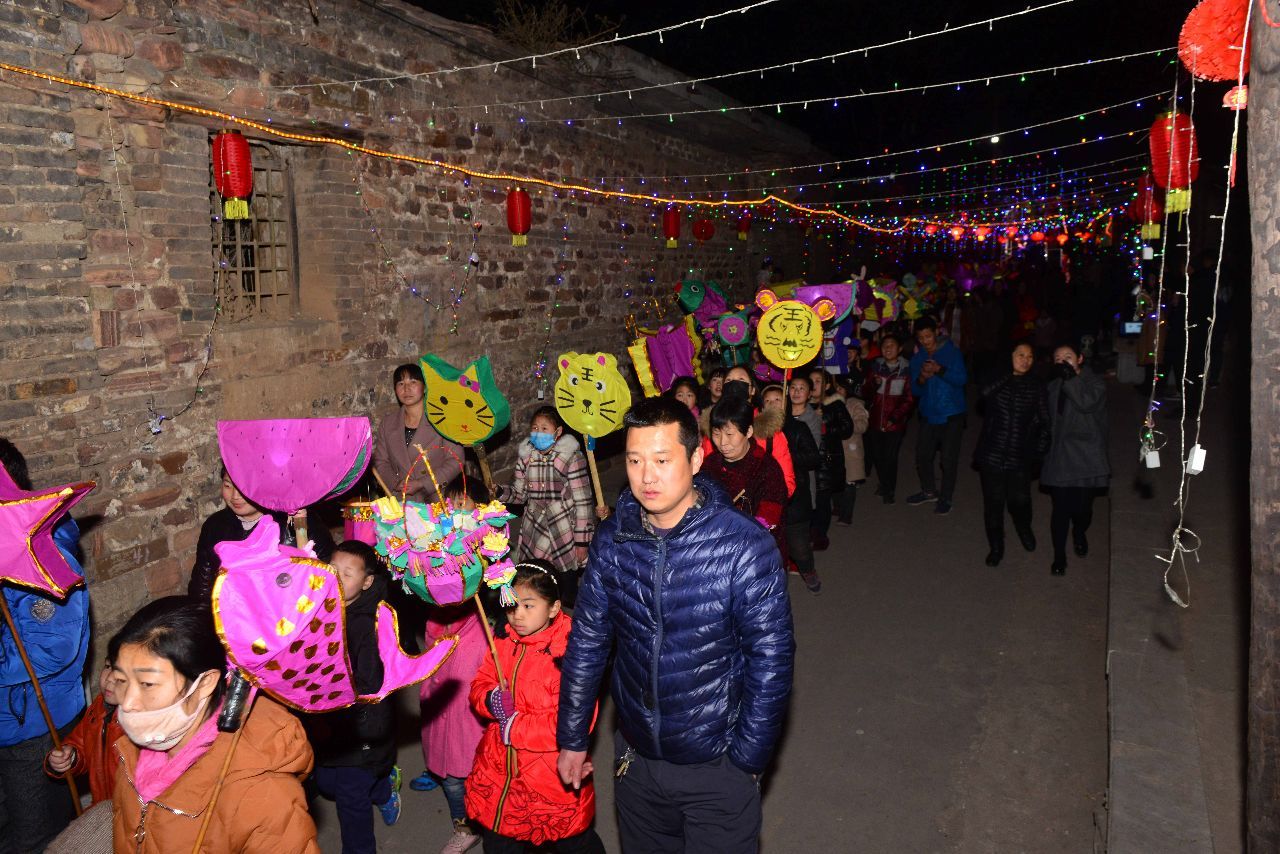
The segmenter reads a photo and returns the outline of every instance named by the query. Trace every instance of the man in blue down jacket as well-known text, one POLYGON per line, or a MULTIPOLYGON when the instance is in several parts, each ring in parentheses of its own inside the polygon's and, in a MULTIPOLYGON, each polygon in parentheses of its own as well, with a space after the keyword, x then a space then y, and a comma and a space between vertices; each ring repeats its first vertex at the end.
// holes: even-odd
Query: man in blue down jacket
POLYGON ((957 478, 966 411, 965 387, 967 376, 963 355, 953 341, 938 339, 936 321, 931 317, 923 317, 915 323, 915 335, 919 347, 911 358, 909 367, 913 392, 919 402, 920 421, 916 449, 916 463, 922 491, 907 498, 907 504, 914 506, 934 502, 936 514, 949 514, 957 478), (936 488, 934 457, 941 451, 941 493, 936 488))
POLYGON ((655 397, 636 404, 625 416, 628 489, 623 491, 614 514, 596 532, 563 665, 557 737, 561 778, 576 788, 593 769, 586 753, 594 706, 612 646, 617 643, 611 689, 620 714, 615 793, 620 837, 625 854, 671 852, 731 854, 757 851, 761 819, 758 778, 768 765, 781 729, 791 688, 794 646, 789 600, 780 556, 768 531, 733 507, 717 484, 697 475, 702 459, 698 426, 689 410, 678 402, 655 397))

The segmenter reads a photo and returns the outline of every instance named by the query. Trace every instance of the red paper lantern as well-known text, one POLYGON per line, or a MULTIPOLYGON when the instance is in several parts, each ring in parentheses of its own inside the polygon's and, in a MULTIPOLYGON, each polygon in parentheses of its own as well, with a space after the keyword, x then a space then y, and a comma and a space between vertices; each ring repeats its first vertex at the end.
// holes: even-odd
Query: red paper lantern
POLYGON ((752 218, 750 214, 744 214, 739 217, 737 224, 737 231, 738 239, 745 241, 752 222, 752 218))
POLYGON ((957 225, 950 228, 950 233, 953 239, 958 240, 962 239, 965 233, 965 229, 962 227, 957 225))
POLYGON ((1223 101, 1223 107, 1237 111, 1242 110, 1247 108, 1248 98, 1248 88, 1247 84, 1243 84, 1232 87, 1224 96, 1223 101))
POLYGON ((1045 240, 1046 236, 1044 232, 1039 230, 1036 230, 1031 233, 1030 237, 1031 241, 1037 243, 1041 243, 1045 240))
POLYGON ((527 246, 527 236, 531 229, 531 200, 529 194, 521 188, 516 188, 509 191, 506 204, 507 221, 508 227, 512 235, 512 246, 527 246))
POLYGON ((1181 212, 1189 209, 1191 194, 1190 185, 1198 178, 1199 157, 1195 131, 1190 115, 1183 113, 1173 112, 1160 115, 1152 125, 1149 138, 1152 161, 1152 172, 1157 185, 1167 190, 1166 205, 1169 212, 1181 212))
POLYGON ((924 231, 926 235, 931 236, 935 235, 938 230, 938 225, 930 223, 924 226, 924 231))
POLYGON ((676 248, 680 235, 682 217, 679 208, 675 206, 668 206, 664 212, 663 219, 663 232, 666 239, 666 248, 676 248))
POLYGON ((693 221, 692 232, 695 238, 700 243, 704 243, 714 235, 715 229, 714 224, 709 220, 704 218, 693 221))
POLYGON ((229 220, 249 219, 249 201, 253 188, 253 172, 251 155, 248 142, 238 130, 219 131, 215 136, 212 145, 213 169, 216 189, 224 199, 224 217, 229 220))
POLYGON ((1250 48, 1246 30, 1246 19, 1250 0, 1203 0, 1189 13, 1179 35, 1178 54, 1185 67, 1198 79, 1218 81, 1238 80, 1242 61, 1246 75, 1250 66, 1250 48))
POLYGON ((1138 194, 1128 205, 1125 212, 1128 217, 1140 224, 1140 237, 1144 240, 1152 240, 1159 239, 1164 215, 1164 207, 1159 189, 1155 185, 1150 175, 1144 175, 1139 179, 1137 188, 1138 194))
POLYGON ((1014 238, 1018 235, 1019 231, 1019 227, 1011 225, 1006 227, 1005 233, 1008 238, 1014 238))
POLYGON ((1061 232, 1056 235, 1056 240, 1059 246, 1065 246, 1068 242, 1070 240, 1070 236, 1065 232, 1061 232))
POLYGON ((987 226, 979 226, 974 229, 975 236, 978 242, 984 242, 991 232, 991 228, 987 226))

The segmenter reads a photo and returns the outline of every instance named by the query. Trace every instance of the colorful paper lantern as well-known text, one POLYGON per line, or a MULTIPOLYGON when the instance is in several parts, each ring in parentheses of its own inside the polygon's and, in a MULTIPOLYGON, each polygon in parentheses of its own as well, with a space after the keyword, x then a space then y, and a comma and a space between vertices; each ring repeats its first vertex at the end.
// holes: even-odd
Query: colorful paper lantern
POLYGON ((959 241, 964 237, 965 229, 961 226, 956 225, 950 229, 950 233, 953 239, 959 241))
POLYGON ((1199 164, 1199 154, 1193 122, 1188 114, 1175 111, 1158 116, 1151 128, 1149 140, 1152 160, 1152 172, 1157 185, 1167 190, 1166 207, 1169 212, 1183 212, 1190 208, 1191 186, 1198 176, 1199 164))
POLYGON ((682 214, 677 206, 668 206, 664 212, 663 217, 663 232, 666 239, 666 248, 677 248, 680 235, 682 214))
POLYGON ((1250 47, 1246 27, 1247 14, 1250 0, 1203 0, 1189 14, 1184 23, 1179 36, 1178 53, 1183 65, 1196 77, 1202 80, 1225 81, 1238 79, 1242 61, 1246 75, 1250 66, 1250 47))
POLYGON ((512 235, 512 246, 527 246, 527 236, 531 229, 531 200, 529 194, 521 188, 516 188, 509 191, 506 204, 507 221, 508 227, 512 235))
POLYGON ((1066 232, 1061 232, 1057 234, 1055 238, 1059 246, 1064 246, 1070 241, 1070 237, 1066 232))
POLYGON ((811 307, 797 300, 782 300, 772 291, 765 289, 756 294, 756 305, 764 311, 757 326, 757 341, 762 353, 771 364, 781 369, 792 369, 802 366, 816 357, 821 350, 823 339, 822 323, 835 316, 835 307, 829 299, 821 298, 811 307))
POLYGON ((442 437, 463 445, 474 446, 483 442, 505 428, 510 422, 509 404, 497 386, 488 356, 482 356, 460 370, 434 354, 426 354, 418 361, 425 380, 424 408, 429 422, 442 437))
POLYGON ((984 242, 991 232, 991 228, 986 226, 977 226, 974 230, 975 237, 978 242, 984 242))
POLYGON ((217 422, 217 435, 220 453, 228 475, 245 497, 262 507, 291 514, 327 498, 338 496, 350 490, 365 472, 371 460, 373 443, 370 423, 367 417, 340 417, 336 418, 226 420, 217 422))
POLYGON ((1159 189, 1155 185, 1151 175, 1142 175, 1138 182, 1137 193, 1126 209, 1126 215, 1140 225, 1140 237, 1144 240, 1159 240, 1164 214, 1164 207, 1159 189))
POLYGON ((703 218, 694 221, 692 225, 692 232, 696 240, 700 243, 704 243, 713 237, 715 230, 714 224, 708 219, 703 218))
POLYGON ((750 214, 744 214, 739 217, 737 224, 737 231, 738 239, 743 241, 747 240, 747 235, 750 229, 752 222, 752 218, 750 214))
POLYGON ((622 418, 631 406, 630 387, 620 372, 615 356, 605 353, 578 353, 570 351, 560 355, 556 361, 561 373, 555 385, 555 399, 558 412, 569 427, 587 436, 598 438, 607 435, 622 426, 622 418))
POLYGON ((251 154, 248 142, 238 130, 227 130, 216 133, 212 145, 212 152, 215 187, 224 200, 224 217, 229 220, 249 219, 249 200, 253 190, 253 171, 251 154))
POLYGON ((1248 102, 1248 88, 1247 84, 1243 84, 1232 87, 1224 96, 1223 101, 1223 107, 1236 111, 1246 109, 1248 102))
POLYGON ((1046 236, 1044 232, 1039 230, 1036 230, 1031 233, 1030 237, 1031 241, 1037 243, 1041 243, 1045 240, 1046 236))
POLYGON ((923 229, 924 233, 929 236, 937 235, 936 234, 938 230, 938 225, 930 223, 925 225, 923 229))
POLYGON ((1006 227, 1005 233, 1008 238, 1014 238, 1018 235, 1019 231, 1019 227, 1017 226, 1011 225, 1006 227))

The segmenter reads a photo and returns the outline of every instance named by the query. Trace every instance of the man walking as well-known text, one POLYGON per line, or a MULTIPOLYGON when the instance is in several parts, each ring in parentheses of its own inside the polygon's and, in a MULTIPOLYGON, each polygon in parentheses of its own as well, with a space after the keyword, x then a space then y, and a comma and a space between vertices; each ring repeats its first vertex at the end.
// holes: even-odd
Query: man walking
POLYGON ((965 388, 967 373, 962 354, 952 341, 939 341, 935 319, 925 316, 916 322, 915 335, 919 346, 909 362, 914 394, 919 402, 920 422, 916 448, 916 464, 922 491, 906 499, 909 505, 915 506, 936 501, 935 514, 945 514, 950 512, 957 476, 966 411, 965 388), (940 493, 936 487, 934 457, 941 451, 942 484, 940 493))
POLYGON ((589 727, 607 661, 616 640, 611 690, 619 712, 615 798, 624 854, 733 854, 757 851, 761 822, 759 777, 769 763, 779 736, 791 688, 794 642, 786 579, 773 538, 760 524, 735 509, 718 485, 697 473, 703 461, 698 427, 690 411, 679 402, 655 397, 638 403, 625 415, 628 488, 620 495, 615 514, 600 527, 593 542, 562 671, 558 727, 559 771, 565 784, 577 787, 593 769, 587 757, 589 727))

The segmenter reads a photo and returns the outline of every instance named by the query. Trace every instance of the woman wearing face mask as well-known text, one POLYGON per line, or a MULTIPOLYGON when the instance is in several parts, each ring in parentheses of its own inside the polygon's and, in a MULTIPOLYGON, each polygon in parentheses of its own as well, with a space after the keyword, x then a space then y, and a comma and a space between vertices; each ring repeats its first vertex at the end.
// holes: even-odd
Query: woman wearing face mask
MULTIPOLYGON (((233 734, 219 732, 216 725, 225 687, 226 654, 216 634, 210 609, 188 597, 166 597, 150 603, 137 612, 111 640, 108 647, 119 703, 117 719, 126 736, 115 744, 120 763, 114 791, 114 850, 119 854, 166 854, 192 851, 232 744, 233 734)), ((267 697, 259 696, 241 725, 242 729, 199 851, 215 854, 319 852, 315 826, 308 812, 301 781, 313 768, 313 753, 298 719, 267 697)))

